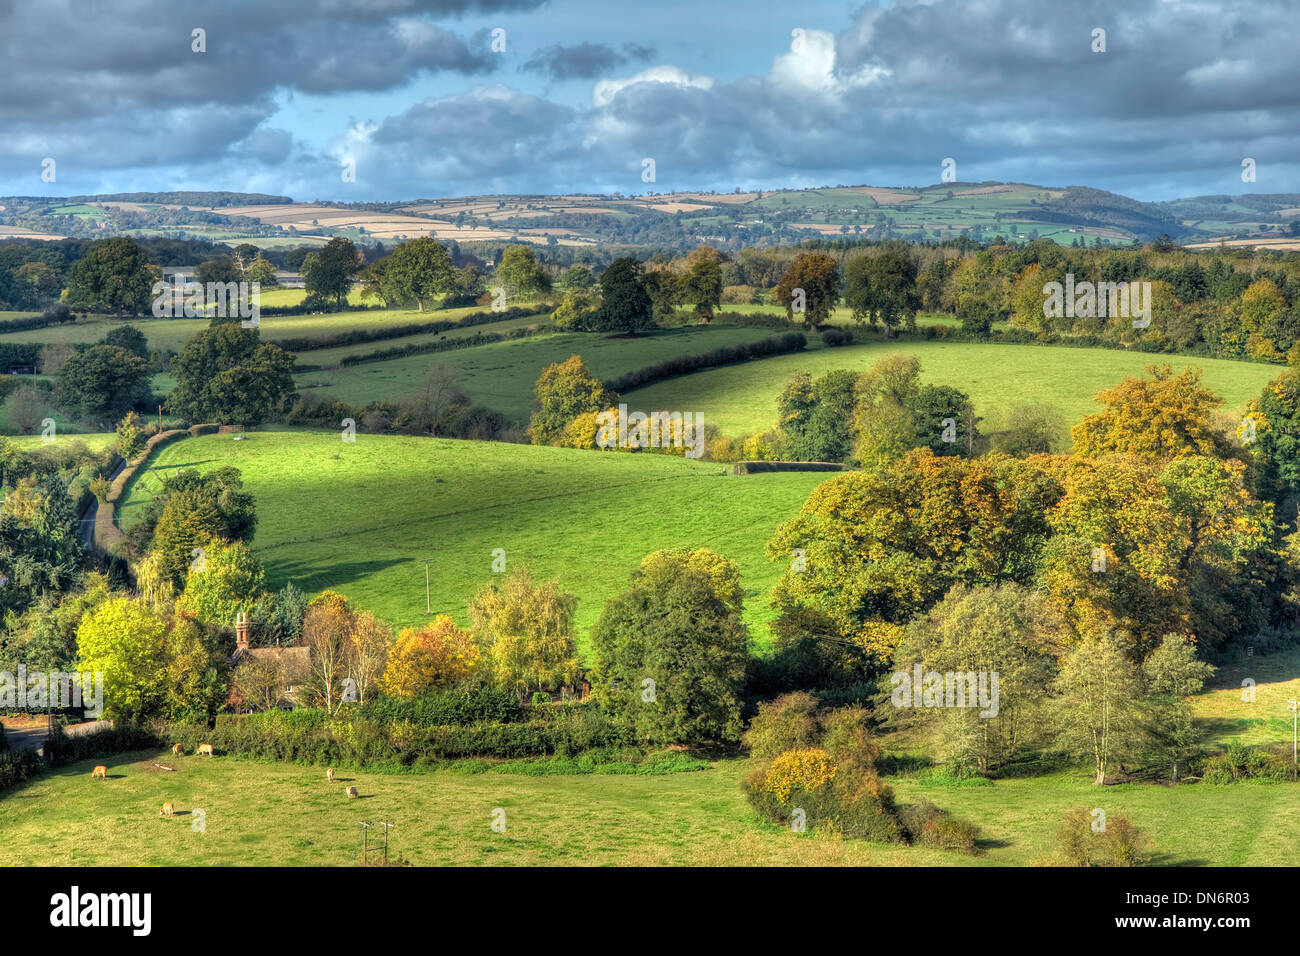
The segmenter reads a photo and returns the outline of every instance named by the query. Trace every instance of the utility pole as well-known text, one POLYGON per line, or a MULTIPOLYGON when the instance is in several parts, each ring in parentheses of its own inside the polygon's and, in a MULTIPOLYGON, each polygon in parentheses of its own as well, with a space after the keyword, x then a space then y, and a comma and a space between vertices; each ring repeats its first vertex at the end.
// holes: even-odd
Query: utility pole
POLYGON ((1294 700, 1287 701, 1293 713, 1293 768, 1297 763, 1297 717, 1300 717, 1300 701, 1294 700))

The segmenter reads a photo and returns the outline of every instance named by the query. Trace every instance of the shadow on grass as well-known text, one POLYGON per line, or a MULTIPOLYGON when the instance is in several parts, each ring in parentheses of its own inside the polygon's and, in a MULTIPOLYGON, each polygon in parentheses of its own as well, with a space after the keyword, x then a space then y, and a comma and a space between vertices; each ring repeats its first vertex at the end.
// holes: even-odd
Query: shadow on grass
MULTIPOLYGON (((404 562, 400 560, 377 561, 330 564, 305 561, 274 562, 276 576, 295 581, 298 585, 308 585, 312 588, 323 587, 334 587, 348 583, 352 583, 366 576, 377 573, 404 562)), ((293 543, 286 544, 291 547, 293 543)))

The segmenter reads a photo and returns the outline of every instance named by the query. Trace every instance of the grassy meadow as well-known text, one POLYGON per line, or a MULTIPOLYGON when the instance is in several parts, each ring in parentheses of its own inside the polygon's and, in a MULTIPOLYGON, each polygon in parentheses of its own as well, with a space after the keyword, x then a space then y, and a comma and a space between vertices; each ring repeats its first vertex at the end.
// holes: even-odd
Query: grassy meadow
POLYGON ((619 774, 517 775, 461 765, 442 770, 392 774, 342 770, 331 786, 320 767, 219 757, 212 760, 136 751, 69 765, 8 792, 0 800, 0 865, 336 866, 353 864, 359 848, 359 822, 394 821, 390 852, 416 865, 685 865, 1024 866, 1050 858, 1062 814, 1078 806, 1125 814, 1153 838, 1155 866, 1286 866, 1300 850, 1300 791, 1293 785, 1253 782, 1225 786, 1128 784, 1097 789, 1084 772, 960 785, 921 773, 887 778, 901 804, 926 799, 981 827, 977 857, 923 848, 892 846, 795 832, 758 820, 738 787, 750 766, 740 758, 716 760, 705 770, 657 775, 619 774), (506 833, 492 832, 491 821, 497 807, 506 812, 506 833), (90 771, 98 761, 108 766, 108 780, 91 780, 90 771), (170 799, 178 816, 160 818, 159 806, 170 799), (204 833, 192 829, 197 808, 204 809, 204 833), (357 786, 362 799, 348 800, 342 791, 349 783, 357 786), (177 767, 175 774, 154 768, 154 761, 177 767))
POLYGON ((1092 396, 1127 377, 1142 376, 1147 365, 1169 363, 1176 371, 1189 366, 1203 369, 1203 384, 1224 398, 1226 411, 1239 411, 1283 370, 1278 366, 1207 358, 1053 346, 872 340, 832 349, 824 348, 698 372, 629 391, 624 397, 631 408, 699 411, 725 434, 739 437, 774 427, 777 398, 790 375, 803 369, 815 378, 833 369, 865 370, 887 353, 908 353, 920 358, 922 382, 954 386, 970 395, 980 416, 1024 402, 1048 404, 1060 410, 1069 426, 1098 409, 1092 396))
MULTIPOLYGON (((707 352, 714 349, 758 341, 774 333, 772 329, 695 325, 662 330, 633 338, 610 336, 600 333, 558 333, 500 342, 437 354, 423 354, 296 376, 299 389, 316 388, 346 402, 361 404, 383 399, 398 399, 414 395, 431 365, 451 365, 462 371, 460 384, 475 401, 504 413, 512 421, 526 423, 531 413, 535 382, 545 368, 579 353, 595 377, 609 379, 678 356, 707 352)), ((365 352, 400 343, 401 339, 390 343, 373 343, 365 352)), ((314 353, 304 353, 303 361, 315 362, 314 353)), ((810 341, 811 348, 820 348, 820 340, 810 341)))
POLYGON ((129 527, 156 484, 155 471, 191 467, 207 470, 230 464, 241 469, 246 489, 255 496, 258 518, 254 547, 276 589, 291 580, 309 593, 331 587, 398 626, 426 622, 424 561, 428 561, 432 610, 467 623, 466 602, 479 587, 492 582, 492 550, 505 548, 508 570, 525 564, 539 577, 555 577, 579 598, 576 621, 581 650, 606 600, 622 590, 642 556, 659 548, 707 546, 738 562, 746 592, 746 620, 759 646, 767 644, 768 594, 785 567, 767 559, 763 548, 780 522, 794 515, 824 474, 800 473, 733 476, 729 466, 655 454, 603 453, 508 444, 357 434, 355 443, 343 443, 339 432, 277 431, 251 432, 243 443, 216 435, 185 439, 163 447, 131 488, 119 512, 119 523, 129 527))

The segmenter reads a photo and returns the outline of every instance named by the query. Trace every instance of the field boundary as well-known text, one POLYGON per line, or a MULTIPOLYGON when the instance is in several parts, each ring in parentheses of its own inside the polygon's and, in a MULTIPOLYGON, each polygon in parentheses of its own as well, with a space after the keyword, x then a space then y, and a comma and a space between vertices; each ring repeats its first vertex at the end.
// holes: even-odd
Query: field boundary
POLYGON ((220 426, 213 423, 195 425, 182 429, 172 429, 155 434, 147 441, 143 452, 134 459, 128 462, 113 481, 105 497, 103 504, 97 511, 92 541, 95 546, 106 553, 111 553, 126 537, 117 524, 117 506, 130 482, 158 448, 182 437, 194 437, 215 432, 220 426))

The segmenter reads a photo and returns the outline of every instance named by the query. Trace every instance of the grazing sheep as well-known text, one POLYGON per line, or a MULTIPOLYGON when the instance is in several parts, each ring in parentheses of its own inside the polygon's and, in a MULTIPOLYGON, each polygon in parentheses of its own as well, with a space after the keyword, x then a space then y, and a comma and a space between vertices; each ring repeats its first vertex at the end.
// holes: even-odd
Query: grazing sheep
POLYGON ((173 745, 171 749, 173 756, 179 756, 183 754, 183 750, 181 745, 178 743, 173 745))
POLYGON ((98 777, 106 779, 107 775, 107 770, 106 766, 100 765, 94 768, 92 772, 92 778, 98 777))
POLYGON ((171 817, 174 815, 174 806, 172 802, 167 802, 162 805, 160 812, 160 816, 171 817))
POLYGON ((200 756, 205 754, 211 757, 214 756, 213 748, 211 744, 200 744, 197 749, 196 756, 200 756))
POLYGON ((349 798, 355 798, 359 795, 356 786, 348 786, 345 792, 349 798))
POLYGON ((333 783, 334 781, 334 768, 328 768, 326 774, 328 782, 333 783))

